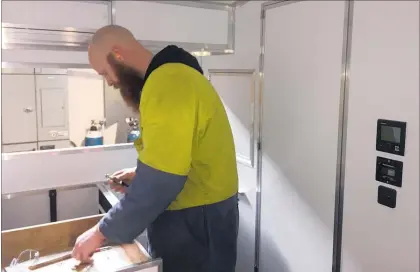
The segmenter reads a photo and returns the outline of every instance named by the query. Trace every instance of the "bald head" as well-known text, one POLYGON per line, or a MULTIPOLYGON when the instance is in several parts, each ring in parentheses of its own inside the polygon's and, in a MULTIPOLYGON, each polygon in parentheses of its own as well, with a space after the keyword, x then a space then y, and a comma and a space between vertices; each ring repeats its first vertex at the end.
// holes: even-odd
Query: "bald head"
POLYGON ((153 56, 151 52, 146 49, 139 43, 128 29, 117 25, 108 25, 97 30, 90 41, 88 53, 89 57, 89 61, 93 69, 103 76, 109 85, 120 89, 126 102, 133 101, 136 108, 139 100, 138 96, 143 84, 143 78, 150 63, 153 56))
POLYGON ((127 29, 123 27, 116 25, 109 25, 104 27, 103 27, 96 31, 91 40, 90 46, 96 47, 97 46, 102 47, 106 47, 118 45, 127 45, 136 42, 136 40, 131 32, 127 29))

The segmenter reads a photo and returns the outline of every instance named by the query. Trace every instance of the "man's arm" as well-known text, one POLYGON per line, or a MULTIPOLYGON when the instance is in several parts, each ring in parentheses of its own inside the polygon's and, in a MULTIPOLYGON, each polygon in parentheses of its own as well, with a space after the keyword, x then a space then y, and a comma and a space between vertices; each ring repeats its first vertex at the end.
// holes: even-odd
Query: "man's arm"
POLYGON ((104 236, 110 241, 118 243, 130 243, 146 229, 150 223, 154 221, 160 213, 165 210, 181 191, 187 178, 186 176, 175 175, 157 170, 138 161, 136 174, 124 197, 108 212, 100 222, 99 229, 104 236))

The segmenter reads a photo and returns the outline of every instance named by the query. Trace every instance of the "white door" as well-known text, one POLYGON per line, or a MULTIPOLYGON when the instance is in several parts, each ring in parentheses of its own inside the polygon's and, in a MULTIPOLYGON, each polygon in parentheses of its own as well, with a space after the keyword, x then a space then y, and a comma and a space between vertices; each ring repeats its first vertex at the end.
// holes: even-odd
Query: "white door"
POLYGON ((335 194, 339 120, 339 114, 345 6, 345 1, 303 1, 293 2, 274 4, 265 13, 264 66, 262 138, 262 182, 261 231, 261 250, 260 271, 323 272, 332 271, 335 194))
POLYGON ((36 75, 36 85, 38 116, 38 135, 39 141, 58 140, 69 139, 68 124, 68 108, 67 85, 67 75, 36 75))
POLYGON ((2 110, 1 114, 2 118, 2 138, 3 144, 37 142, 36 104, 35 93, 35 80, 34 75, 20 75, 2 74, 2 88, 1 92, 2 100, 2 110))

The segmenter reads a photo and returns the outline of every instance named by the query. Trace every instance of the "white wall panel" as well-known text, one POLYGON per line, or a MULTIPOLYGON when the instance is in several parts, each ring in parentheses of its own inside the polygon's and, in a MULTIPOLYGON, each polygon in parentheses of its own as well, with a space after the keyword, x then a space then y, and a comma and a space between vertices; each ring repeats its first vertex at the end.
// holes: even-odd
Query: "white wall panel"
POLYGON ((9 199, 1 199, 1 214, 2 218, 1 223, 2 223, 1 228, 3 230, 26 227, 28 226, 40 224, 49 223, 50 221, 49 199, 48 192, 44 192, 39 194, 33 195, 21 196, 9 199))
POLYGON ((254 70, 224 70, 220 71, 214 70, 209 70, 210 78, 212 84, 221 98, 228 116, 233 135, 238 162, 246 165, 250 167, 254 167, 255 131, 254 122, 255 116, 254 112, 255 94, 255 74, 254 70))
MULTIPOLYGON (((1 199, 2 211, 2 230, 18 228, 47 223, 50 223, 50 205, 48 192, 42 192, 32 195, 24 195, 16 196, 10 199, 1 199)), ((99 199, 97 187, 60 191, 57 192, 57 220, 64 220, 87 216, 98 214, 99 210, 98 207, 99 199)))
POLYGON ((343 257, 343 272, 367 271, 397 272, 412 272, 419 271, 419 95, 419 1, 354 1, 353 29, 351 49, 348 126, 343 225, 343 249, 349 253, 349 257, 343 257), (397 189, 396 209, 391 209, 377 203, 378 186, 383 184, 375 180, 376 156, 386 157, 404 162, 402 187, 397 189), (381 118, 407 122, 406 153, 403 157, 375 151, 376 135, 376 121, 381 118), (359 270, 352 269, 350 257, 360 266, 359 270))
POLYGON ((97 187, 87 188, 71 190, 57 191, 57 220, 64 220, 87 216, 94 215, 99 213, 99 195, 97 187))
POLYGON ((105 144, 123 143, 127 141, 128 131, 129 127, 124 118, 130 117, 139 118, 139 113, 134 112, 131 108, 129 108, 122 98, 120 91, 112 87, 105 84, 104 88, 105 106, 105 117, 107 121, 107 127, 104 133, 104 140, 105 144))
POLYGON ((155 3, 147 1, 115 1, 116 19, 115 23, 125 27, 132 31, 136 38, 140 40, 146 40, 176 42, 204 43, 221 44, 227 44, 228 30, 228 12, 223 10, 214 10, 201 8, 181 6, 171 4, 155 3))
POLYGON ((85 1, 25 1, 10 0, 6 1, 2 1, 2 22, 7 23, 28 25, 40 28, 44 27, 49 28, 73 28, 78 30, 83 29, 97 29, 108 24, 108 6, 106 2, 101 3, 96 1, 96 3, 85 1))
POLYGON ((86 130, 91 126, 91 120, 98 119, 104 119, 104 82, 102 77, 98 75, 93 69, 69 69, 68 74, 69 122, 69 130, 70 140, 77 146, 83 146, 86 134, 86 130))
POLYGON ((345 4, 344 1, 306 1, 282 5, 266 11, 265 37, 263 108, 263 132, 262 190, 261 257, 260 270, 265 271, 276 271, 299 272, 303 271, 320 272, 331 271, 332 261, 337 148, 337 138, 339 119, 339 108, 345 4))

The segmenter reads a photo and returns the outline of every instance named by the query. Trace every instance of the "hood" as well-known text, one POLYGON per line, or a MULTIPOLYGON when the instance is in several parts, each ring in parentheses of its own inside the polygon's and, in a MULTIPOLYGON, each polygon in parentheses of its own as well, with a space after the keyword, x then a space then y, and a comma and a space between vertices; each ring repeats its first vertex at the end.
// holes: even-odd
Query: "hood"
POLYGON ((168 63, 181 63, 190 67, 194 69, 203 74, 203 71, 195 57, 183 49, 178 47, 174 45, 169 45, 155 55, 152 60, 146 72, 144 80, 145 82, 152 72, 161 66, 168 63))

